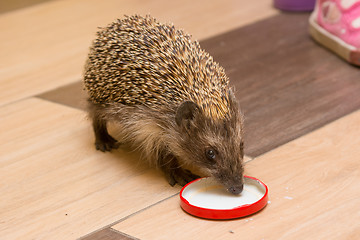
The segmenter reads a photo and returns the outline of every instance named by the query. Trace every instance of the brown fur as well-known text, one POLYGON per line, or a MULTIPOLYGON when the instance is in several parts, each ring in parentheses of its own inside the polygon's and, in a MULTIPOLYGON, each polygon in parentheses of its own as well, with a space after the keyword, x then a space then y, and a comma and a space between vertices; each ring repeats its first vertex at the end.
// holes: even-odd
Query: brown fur
POLYGON ((243 182, 243 142, 242 117, 236 100, 223 69, 206 53, 200 49, 199 44, 191 42, 189 36, 169 25, 161 25, 150 17, 144 18, 136 16, 117 22, 98 34, 98 38, 91 49, 84 74, 85 86, 89 93, 89 114, 93 121, 97 149, 107 151, 116 148, 120 145, 107 131, 107 121, 114 121, 120 129, 121 135, 120 143, 126 143, 141 152, 143 156, 150 164, 163 170, 167 179, 172 186, 177 183, 183 185, 197 177, 182 166, 194 166, 200 169, 203 174, 213 176, 233 193, 241 193, 243 182), (133 39, 132 45, 120 35, 129 37, 131 31, 146 34, 133 39), (150 50, 138 38, 161 42, 150 50), (160 47, 168 43, 166 50, 172 53, 163 56, 161 61, 157 60, 164 50, 160 47), (127 62, 126 67, 122 62, 135 54, 139 59, 127 62), (110 53, 115 45, 121 54, 110 53), (209 158, 209 151, 216 154, 214 158, 209 158), (175 45, 182 51, 171 51, 175 45), (153 36, 155 29, 160 29, 156 36, 153 36), (138 66, 140 61, 148 64, 138 66), (136 55, 139 51, 144 55, 136 55), (125 54, 121 49, 127 49, 125 54))

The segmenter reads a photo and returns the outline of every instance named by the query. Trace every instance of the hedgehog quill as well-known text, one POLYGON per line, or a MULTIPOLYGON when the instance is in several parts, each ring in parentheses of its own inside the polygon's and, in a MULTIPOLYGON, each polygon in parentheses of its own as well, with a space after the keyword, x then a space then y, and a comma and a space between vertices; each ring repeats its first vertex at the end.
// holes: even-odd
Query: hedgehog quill
POLYGON ((150 16, 143 17, 136 15, 122 18, 99 30, 89 52, 84 71, 84 85, 88 95, 88 110, 94 128, 96 149, 105 152, 117 148, 122 144, 127 144, 140 151, 145 161, 151 165, 161 169, 170 185, 183 185, 199 177, 183 167, 188 165, 200 171, 201 175, 212 176, 231 193, 238 194, 243 191, 243 158, 244 154, 243 143, 243 117, 224 69, 206 52, 202 49, 197 41, 192 41, 190 36, 182 30, 177 29, 171 24, 162 24, 150 16), (110 121, 115 123, 120 130, 120 139, 116 140, 108 132, 107 125, 110 121))

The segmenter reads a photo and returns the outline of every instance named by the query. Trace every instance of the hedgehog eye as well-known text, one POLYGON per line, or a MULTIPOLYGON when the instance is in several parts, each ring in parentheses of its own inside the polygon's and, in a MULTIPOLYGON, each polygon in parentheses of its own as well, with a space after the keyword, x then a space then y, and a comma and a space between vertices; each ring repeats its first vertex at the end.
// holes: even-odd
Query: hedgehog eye
POLYGON ((214 161, 216 158, 216 153, 214 149, 210 148, 208 148, 205 153, 206 156, 208 160, 214 161))

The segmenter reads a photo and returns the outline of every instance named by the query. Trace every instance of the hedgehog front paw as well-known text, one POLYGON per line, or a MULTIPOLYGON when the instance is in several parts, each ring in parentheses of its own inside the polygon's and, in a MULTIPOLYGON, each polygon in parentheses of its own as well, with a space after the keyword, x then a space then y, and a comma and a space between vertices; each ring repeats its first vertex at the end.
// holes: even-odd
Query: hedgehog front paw
POLYGON ((120 143, 112 137, 109 135, 108 134, 105 138, 97 139, 96 138, 95 145, 96 149, 102 151, 102 152, 111 151, 113 149, 117 149, 120 145, 120 143))
POLYGON ((182 186, 183 186, 192 181, 199 178, 200 176, 197 175, 188 170, 180 168, 176 168, 178 169, 173 169, 165 175, 170 185, 173 186, 177 183, 182 186))

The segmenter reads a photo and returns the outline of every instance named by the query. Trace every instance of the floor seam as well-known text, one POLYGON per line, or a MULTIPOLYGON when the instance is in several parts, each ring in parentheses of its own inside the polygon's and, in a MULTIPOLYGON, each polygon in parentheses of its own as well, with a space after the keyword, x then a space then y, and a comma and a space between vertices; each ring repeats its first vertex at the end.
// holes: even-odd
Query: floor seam
MULTIPOLYGON (((112 230, 116 230, 111 227, 130 218, 146 210, 159 204, 176 196, 179 195, 179 191, 178 193, 172 195, 168 197, 154 203, 141 209, 126 216, 114 222, 94 231, 79 238, 79 240, 83 239, 92 235, 107 228, 109 228, 112 230)), ((117 230, 116 231, 120 233, 125 234, 117 230)), ((137 239, 136 237, 135 239, 137 239)))
POLYGON ((282 147, 285 145, 297 140, 300 138, 306 137, 307 135, 312 134, 312 133, 328 126, 329 125, 334 123, 335 122, 347 117, 348 116, 358 111, 360 111, 360 108, 357 108, 339 117, 327 122, 320 126, 315 127, 314 129, 301 135, 286 142, 276 147, 257 156, 252 157, 248 155, 245 155, 250 159, 244 163, 246 164, 252 162, 257 159, 282 147))
POLYGON ((120 234, 124 236, 132 239, 133 240, 140 240, 140 239, 125 233, 118 230, 114 229, 110 227, 109 226, 109 230, 115 232, 115 233, 120 234))

